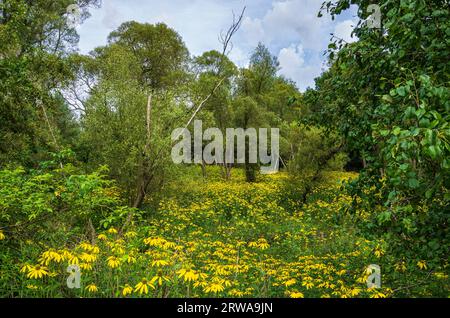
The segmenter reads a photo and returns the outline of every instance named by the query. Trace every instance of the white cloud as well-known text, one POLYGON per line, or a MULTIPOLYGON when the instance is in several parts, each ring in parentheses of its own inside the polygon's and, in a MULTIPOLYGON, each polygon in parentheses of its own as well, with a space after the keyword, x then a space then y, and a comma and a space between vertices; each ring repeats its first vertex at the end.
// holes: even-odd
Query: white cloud
POLYGON ((213 49, 220 50, 221 46, 217 36, 230 26, 233 11, 237 15, 245 5, 247 9, 241 28, 233 39, 233 50, 229 57, 240 67, 247 65, 250 54, 259 42, 263 42, 273 54, 283 60, 283 74, 295 80, 301 89, 313 84, 313 78, 320 75, 323 58, 322 53, 326 48, 332 32, 342 36, 348 40, 352 17, 347 15, 335 21, 326 16, 318 19, 317 15, 323 0, 193 0, 189 1, 181 0, 162 1, 158 0, 104 0, 102 9, 92 10, 92 16, 78 29, 80 36, 80 52, 86 53, 98 46, 106 44, 107 37, 113 28, 117 28, 121 23, 131 20, 150 23, 163 22, 167 24, 181 35, 192 55, 200 55, 204 52, 213 49))
POLYGON ((238 47, 233 47, 233 48, 228 57, 239 67, 248 67, 249 61, 249 55, 247 54, 242 50, 238 47))
POLYGON ((242 30, 244 34, 243 38, 247 50, 251 50, 260 41, 267 45, 274 55, 278 54, 282 69, 279 73, 297 82, 298 89, 305 90, 308 86, 314 87, 314 78, 318 77, 324 70, 325 58, 323 54, 327 47, 332 33, 343 36, 347 40, 357 40, 350 37, 353 23, 349 18, 342 22, 332 21, 331 17, 324 15, 321 19, 318 16, 323 0, 286 0, 284 1, 272 1, 271 6, 261 17, 247 18, 244 22, 242 30))
POLYGON ((270 31, 270 41, 280 41, 281 36, 283 40, 292 42, 297 41, 301 41, 306 49, 310 49, 319 50, 323 47, 323 43, 327 41, 326 34, 330 27, 330 17, 317 18, 317 15, 320 9, 322 0, 291 0, 284 1, 274 2, 271 10, 264 16, 263 21, 264 26, 270 31))
POLYGON ((350 20, 346 20, 341 22, 336 25, 334 31, 334 35, 339 38, 342 39, 348 43, 356 42, 357 38, 356 36, 352 36, 352 32, 356 24, 354 21, 350 20))
POLYGON ((297 83, 298 88, 302 91, 306 90, 307 87, 314 87, 314 78, 321 73, 322 62, 316 58, 309 59, 308 63, 305 63, 306 59, 305 51, 302 44, 295 45, 293 44, 288 47, 281 49, 278 55, 278 59, 280 63, 280 68, 279 74, 293 80, 297 83))
POLYGON ((103 15, 102 24, 107 28, 111 30, 115 29, 120 25, 119 21, 123 20, 119 12, 115 6, 113 6, 111 1, 106 1, 104 5, 104 11, 103 15))
POLYGON ((242 23, 241 29, 244 37, 248 45, 255 46, 260 42, 265 40, 265 33, 264 29, 262 25, 262 21, 258 19, 253 19, 249 17, 245 17, 242 23))
POLYGON ((303 67, 304 63, 304 51, 303 47, 300 43, 298 46, 292 45, 287 48, 283 48, 280 52, 278 56, 281 68, 284 69, 284 74, 289 74, 291 69, 303 67))

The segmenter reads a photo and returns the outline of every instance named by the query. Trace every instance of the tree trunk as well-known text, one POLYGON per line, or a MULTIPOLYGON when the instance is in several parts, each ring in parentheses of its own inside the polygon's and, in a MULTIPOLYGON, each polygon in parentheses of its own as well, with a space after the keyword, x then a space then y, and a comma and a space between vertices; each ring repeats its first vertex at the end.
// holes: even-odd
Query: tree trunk
POLYGON ((204 160, 202 160, 202 164, 201 165, 203 178, 206 179, 207 177, 206 164, 204 160))
MULTIPOLYGON (((245 169, 246 181, 250 183, 256 182, 256 170, 257 164, 251 163, 250 162, 250 140, 246 138, 245 143, 245 162, 244 167, 245 169)), ((244 125, 247 126, 247 125, 248 124, 244 125)))
POLYGON ((256 182, 256 173, 255 164, 246 163, 245 166, 246 181, 250 183, 256 182))
POLYGON ((225 166, 226 172, 226 180, 230 180, 231 178, 232 164, 229 164, 225 166))
POLYGON ((88 225, 90 240, 92 245, 95 245, 96 243, 96 231, 93 225, 91 218, 90 217, 88 221, 88 225))
POLYGON ((140 184, 133 206, 135 208, 140 208, 144 202, 147 191, 148 186, 152 180, 153 178, 153 174, 149 175, 145 174, 142 178, 140 184))
POLYGON ((342 146, 331 149, 326 155, 325 155, 321 158, 319 158, 319 163, 316 170, 311 179, 307 184, 301 196, 301 203, 302 205, 306 204, 307 199, 310 193, 313 191, 315 183, 319 180, 323 166, 337 154, 342 150, 342 146))

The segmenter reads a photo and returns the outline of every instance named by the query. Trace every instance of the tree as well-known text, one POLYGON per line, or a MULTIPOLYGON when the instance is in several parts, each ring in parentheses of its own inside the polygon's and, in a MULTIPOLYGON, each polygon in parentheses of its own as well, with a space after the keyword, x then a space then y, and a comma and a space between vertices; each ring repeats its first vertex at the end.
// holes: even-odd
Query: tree
MULTIPOLYGON (((442 263, 448 254, 449 234, 449 217, 448 210, 450 177, 450 134, 448 123, 450 118, 448 49, 446 33, 449 27, 449 5, 447 1, 419 1, 408 2, 380 1, 384 23, 381 30, 367 28, 365 22, 369 1, 351 1, 359 6, 358 15, 362 19, 354 31, 359 40, 352 44, 346 44, 337 39, 330 45, 332 68, 317 81, 317 92, 311 95, 310 104, 311 118, 329 130, 335 130, 344 137, 347 149, 359 151, 367 164, 358 181, 351 185, 352 196, 360 198, 365 209, 372 211, 369 219, 362 222, 368 233, 381 235, 389 241, 391 249, 412 259, 424 258, 435 264, 442 263)), ((334 16, 349 8, 350 0, 333 1, 327 1, 323 7, 334 16)))
MULTIPOLYGON (((12 162, 32 166, 47 155, 46 152, 60 150, 68 143, 61 129, 66 129, 59 124, 69 123, 70 114, 59 92, 64 83, 69 80, 72 75, 66 57, 79 39, 75 29, 68 26, 66 22, 67 18, 66 9, 74 1, 58 1, 54 2, 44 1, 5 0, 0 3, 0 132, 2 136, 0 140, 0 157, 2 164, 12 162), (67 120, 63 121, 55 119, 62 111, 67 120)), ((97 4, 98 1, 87 0, 79 2, 81 13, 81 21, 88 16, 88 6, 97 4)))
POLYGON ((115 44, 128 50, 134 55, 140 66, 140 73, 137 74, 142 85, 152 90, 163 90, 180 84, 186 77, 186 70, 189 53, 180 36, 173 30, 163 23, 151 24, 143 24, 132 21, 124 23, 115 31, 110 34, 108 38, 110 47, 115 44))
MULTIPOLYGON (((197 105, 203 97, 213 90, 215 85, 222 79, 224 79, 220 87, 216 89, 214 93, 204 106, 202 111, 197 118, 202 119, 204 123, 208 124, 205 120, 211 114, 215 122, 210 122, 210 127, 218 127, 221 131, 225 131, 232 124, 232 103, 234 83, 238 72, 237 68, 231 60, 217 51, 209 51, 194 59, 194 71, 198 74, 196 84, 193 88, 193 98, 197 105)), ((231 176, 231 164, 223 163, 222 170, 224 178, 227 179, 231 176)), ((205 164, 201 165, 205 170, 205 164)))
MULTIPOLYGON (((279 68, 279 64, 276 57, 272 56, 267 48, 263 44, 259 43, 257 47, 251 55, 249 69, 242 69, 237 84, 237 96, 234 107, 234 122, 237 126, 245 129, 250 128, 265 127, 269 127, 269 119, 271 115, 265 104, 266 94, 270 92, 277 77, 276 74, 279 68)), ((249 163, 248 157, 249 153, 248 141, 246 139, 246 160, 244 166, 246 174, 246 178, 248 182, 252 182, 256 181, 256 171, 258 164, 249 163)))
POLYGON ((187 50, 176 32, 162 24, 152 25, 130 22, 123 25, 110 35, 110 43, 105 47, 97 48, 91 59, 85 60, 83 73, 90 70, 95 78, 89 99, 85 102, 85 113, 83 117, 84 132, 83 137, 89 147, 89 159, 91 165, 108 164, 112 174, 128 192, 130 205, 137 207, 141 205, 147 193, 157 191, 161 187, 170 162, 170 132, 180 124, 176 119, 183 116, 185 109, 182 93, 183 86, 177 87, 184 75, 187 56, 187 50))

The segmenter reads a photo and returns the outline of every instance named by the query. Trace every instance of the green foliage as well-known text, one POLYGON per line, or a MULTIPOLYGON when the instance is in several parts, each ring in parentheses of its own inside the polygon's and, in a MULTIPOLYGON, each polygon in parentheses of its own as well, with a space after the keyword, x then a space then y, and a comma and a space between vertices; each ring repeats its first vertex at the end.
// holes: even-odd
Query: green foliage
POLYGON ((141 24, 133 21, 124 23, 115 31, 110 34, 108 38, 110 47, 117 45, 131 52, 135 57, 141 68, 141 72, 137 76, 141 83, 154 89, 164 89, 181 83, 183 79, 183 66, 186 66, 186 62, 188 57, 188 51, 179 35, 162 22, 154 25, 148 24, 141 24))
POLYGON ((123 208, 118 207, 121 202, 118 189, 108 180, 104 176, 107 170, 103 168, 91 174, 77 174, 75 168, 69 164, 62 169, 25 171, 23 168, 7 169, 0 171, 0 221, 2 230, 7 236, 12 245, 15 239, 47 239, 60 237, 66 230, 80 235, 84 234, 88 223, 92 223, 97 227, 108 218, 111 224, 111 215, 123 215, 123 208))
MULTIPOLYGON (((43 248, 60 244, 69 244, 80 239, 96 240, 96 230, 103 227, 118 226, 122 225, 130 213, 135 214, 135 219, 139 221, 139 212, 123 205, 119 190, 112 181, 105 179, 106 168, 102 168, 92 174, 78 174, 77 169, 68 163, 63 169, 26 170, 22 168, 10 169, 4 169, 0 171, 0 232, 2 236, 0 243, 0 291, 2 296, 18 282, 11 274, 11 270, 17 270, 17 264, 21 262, 26 255, 37 255, 43 248)), ((56 157, 57 161, 66 155, 62 154, 56 157)), ((45 164, 50 167, 58 161, 45 164)))
MULTIPOLYGON (((42 154, 51 151, 57 151, 71 143, 74 131, 68 128, 72 126, 72 117, 66 105, 58 91, 72 75, 66 59, 67 53, 71 51, 79 39, 75 29, 67 26, 65 13, 67 6, 76 1, 64 0, 50 2, 46 0, 31 1, 17 0, 5 0, 0 3, 0 155, 0 165, 9 162, 14 162, 28 167, 36 166, 38 161, 46 158, 42 154)), ((98 0, 88 0, 79 2, 82 21, 89 15, 87 10, 89 6, 98 4, 98 0)))
POLYGON ((291 145, 290 153, 291 157, 289 161, 289 171, 292 175, 305 179, 314 175, 318 171, 326 171, 327 169, 335 171, 342 170, 345 160, 342 156, 336 161, 332 162, 334 156, 325 161, 320 159, 326 157, 330 150, 339 146, 339 139, 335 136, 328 136, 328 138, 324 138, 324 131, 318 128, 310 128, 294 123, 288 128, 290 128, 288 140, 294 140, 299 142, 291 145), (326 165, 330 163, 330 167, 326 165))
POLYGON ((248 67, 239 69, 226 55, 212 50, 192 59, 180 35, 165 24, 125 22, 108 36, 108 44, 85 56, 73 53, 79 36, 67 23, 66 7, 76 2, 82 9, 82 21, 89 16, 88 7, 98 5, 98 0, 70 0, 50 1, 0 0, 0 296, 91 296, 98 291, 103 296, 148 295, 142 285, 152 288, 153 296, 204 296, 325 297, 448 296, 449 194, 450 175, 449 6, 448 1, 381 1, 382 29, 370 29, 365 26, 370 0, 327 0, 321 8, 334 18, 356 3, 360 20, 354 32, 359 40, 350 44, 333 36, 329 48, 330 69, 316 80, 316 88, 301 94, 292 81, 278 75, 279 62, 261 42, 252 53, 248 67), (281 163, 289 173, 270 177, 257 174, 259 164, 224 165, 220 169, 203 164, 201 171, 171 164, 171 131, 185 126, 189 119, 202 119, 204 128, 281 128, 281 163), (63 290, 64 280, 57 272, 82 259, 90 284, 79 293, 63 290), (383 291, 366 290, 364 268, 372 262, 383 267, 383 291), (341 172, 347 160, 347 153, 362 159, 365 168, 358 174, 341 172), (52 270, 39 279, 32 276, 48 266, 52 270), (36 260, 41 265, 31 265, 30 260, 36 260))
MULTIPOLYGON (((397 255, 425 259, 436 265, 448 262, 449 228, 449 184, 450 130, 448 124, 450 118, 448 52, 449 7, 447 1, 403 1, 397 2, 381 1, 383 30, 368 29, 362 21, 354 30, 359 40, 352 44, 344 44, 338 39, 330 46, 331 69, 317 80, 317 90, 308 92, 305 97, 309 106, 309 118, 314 122, 326 127, 327 131, 336 131, 344 137, 347 149, 361 154, 367 164, 358 181, 351 183, 350 191, 360 205, 371 211, 369 221, 360 223, 366 234, 384 237, 397 255)), ((336 16, 349 7, 350 1, 344 1, 325 2, 323 8, 336 16)), ((358 15, 363 20, 369 15, 366 11, 369 1, 351 1, 359 7, 358 15)))
POLYGON ((126 192, 130 206, 137 195, 138 189, 144 174, 149 175, 150 183, 146 188, 149 192, 157 192, 164 182, 164 176, 170 173, 170 132, 181 124, 179 118, 183 118, 184 103, 179 88, 174 86, 182 82, 187 55, 187 51, 178 34, 163 24, 152 25, 129 22, 119 27, 117 31, 111 33, 108 46, 96 49, 94 55, 87 57, 76 57, 77 72, 85 78, 95 83, 89 89, 90 94, 85 103, 81 123, 84 128, 81 136, 84 161, 88 161, 88 165, 92 170, 99 165, 109 165, 110 175, 115 178, 126 192), (151 110, 147 109, 149 95, 153 96, 150 104, 151 110), (147 122, 147 114, 150 110, 150 122, 147 122))
POLYGON ((232 91, 238 72, 237 67, 227 57, 216 51, 209 51, 194 59, 194 68, 199 74, 191 93, 193 99, 197 104, 209 94, 210 94, 219 81, 224 80, 220 86, 206 103, 197 118, 204 120, 205 113, 211 113, 214 118, 214 122, 205 122, 210 127, 218 127, 223 131, 231 125, 232 119, 232 102, 233 96, 232 91))

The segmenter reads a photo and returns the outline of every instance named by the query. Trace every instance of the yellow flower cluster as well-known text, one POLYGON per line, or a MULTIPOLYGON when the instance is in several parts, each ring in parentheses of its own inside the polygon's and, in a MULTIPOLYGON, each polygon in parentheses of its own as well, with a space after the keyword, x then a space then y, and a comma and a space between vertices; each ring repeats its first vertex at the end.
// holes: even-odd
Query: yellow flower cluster
MULTIPOLYGON (((51 284, 51 272, 65 276, 67 265, 78 264, 82 270, 83 282, 90 283, 80 291, 80 296, 143 297, 287 297, 297 298, 312 297, 386 297, 391 294, 389 289, 368 289, 366 285, 367 275, 364 270, 368 264, 366 257, 376 251, 376 257, 383 257, 383 250, 377 245, 351 235, 346 228, 339 230, 330 225, 341 207, 351 201, 345 195, 337 195, 341 182, 355 176, 351 173, 331 173, 326 183, 315 190, 312 195, 318 197, 301 208, 295 200, 284 200, 283 184, 288 181, 286 174, 266 176, 259 183, 249 184, 234 180, 228 182, 212 181, 178 192, 176 196, 162 200, 155 215, 148 219, 145 225, 122 234, 113 227, 98 235, 95 243, 83 242, 72 248, 49 249, 41 254, 37 265, 24 264, 23 271, 32 280, 50 276, 43 284, 51 284), (339 252, 331 248, 338 237, 349 235, 349 243, 339 252)), ((426 263, 419 263, 419 268, 426 268, 426 263)))

